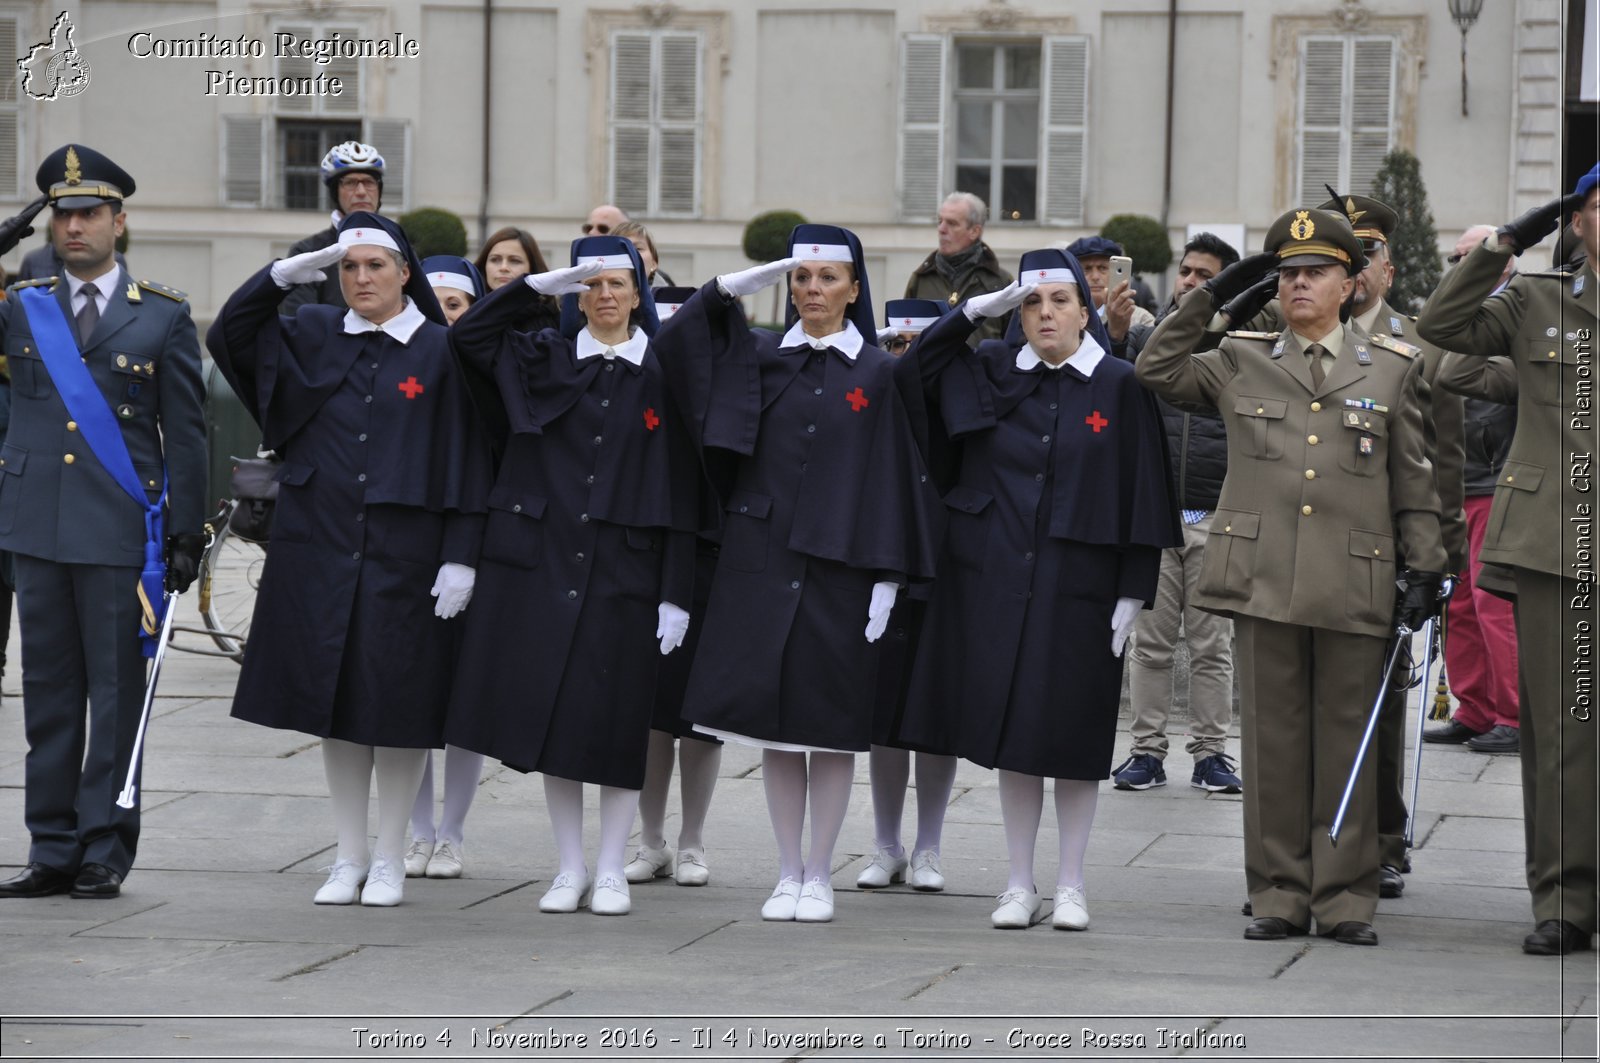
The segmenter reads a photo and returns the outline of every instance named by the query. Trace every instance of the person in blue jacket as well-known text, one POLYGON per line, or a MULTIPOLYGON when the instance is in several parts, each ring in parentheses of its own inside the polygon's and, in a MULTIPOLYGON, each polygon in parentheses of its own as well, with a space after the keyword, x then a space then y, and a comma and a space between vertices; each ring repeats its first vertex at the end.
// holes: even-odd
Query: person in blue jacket
POLYGON ((440 747, 454 655, 452 619, 471 599, 490 478, 490 462, 443 317, 416 256, 396 223, 360 210, 341 220, 337 243, 263 267, 227 300, 206 340, 219 368, 262 428, 263 444, 281 455, 278 502, 232 714, 239 719, 320 736, 337 831, 338 855, 315 903, 393 906, 403 899, 405 829, 429 749, 440 747), (293 285, 318 282, 326 267, 336 267, 348 310, 312 303, 283 318, 277 310, 293 285), (368 856, 368 800, 374 773, 378 797, 377 843, 368 856))

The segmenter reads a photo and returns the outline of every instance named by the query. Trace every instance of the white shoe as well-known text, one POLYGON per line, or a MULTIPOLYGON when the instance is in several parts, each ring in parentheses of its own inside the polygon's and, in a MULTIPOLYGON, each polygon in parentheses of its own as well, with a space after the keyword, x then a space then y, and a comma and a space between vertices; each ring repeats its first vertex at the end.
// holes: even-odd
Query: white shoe
POLYGON ((675 882, 681 886, 703 886, 708 883, 710 875, 702 849, 683 849, 678 852, 675 869, 675 882))
POLYGON ((785 877, 780 880, 770 897, 763 905, 761 911, 762 919, 768 921, 793 921, 796 917, 797 903, 801 893, 801 884, 792 878, 785 877))
POLYGON ((815 923, 832 921, 834 913, 834 905, 833 890, 830 883, 820 877, 816 877, 806 882, 801 891, 796 907, 794 917, 797 922, 810 922, 815 923))
POLYGON ((590 910, 596 915, 617 916, 628 914, 631 908, 631 900, 627 881, 614 875, 604 875, 595 882, 589 904, 590 910))
POLYGON ((434 849, 434 842, 414 837, 404 856, 405 873, 407 878, 422 877, 425 873, 434 849))
POLYGON ((427 863, 425 873, 428 879, 449 879, 460 878, 463 873, 463 867, 461 843, 453 843, 448 840, 443 840, 437 845, 427 863))
POLYGON ((401 903, 405 876, 403 865, 380 856, 374 859, 367 876, 366 883, 361 893, 362 906, 387 907, 395 906, 401 903))
POLYGON ((540 911, 548 913, 573 913, 588 900, 591 884, 586 874, 576 874, 568 872, 562 872, 557 875, 548 891, 544 894, 539 903, 540 911))
POLYGON ((1043 900, 1036 892, 1020 889, 1011 889, 999 895, 997 907, 992 915, 992 924, 995 928, 1018 929, 1030 927, 1043 919, 1043 900))
POLYGON ((624 867, 624 877, 628 883, 644 883, 659 877, 665 877, 672 873, 674 854, 670 847, 652 848, 641 845, 634 858, 624 867))
POLYGON ((1063 887, 1056 890, 1052 924, 1056 929, 1067 930, 1086 930, 1091 922, 1086 907, 1086 894, 1084 888, 1074 887, 1063 887))
POLYGON ((358 898, 360 886, 367 876, 368 870, 365 864, 349 860, 339 860, 332 866, 328 879, 314 896, 314 903, 321 905, 347 905, 355 903, 358 898))
POLYGON ((925 850, 912 854, 909 877, 909 883, 916 891, 939 892, 945 888, 945 879, 940 868, 939 853, 934 850, 925 850))
POLYGON ((904 882, 908 863, 904 855, 894 856, 889 848, 880 847, 876 851, 871 861, 859 874, 857 880, 857 888, 870 889, 882 888, 898 883, 904 882))

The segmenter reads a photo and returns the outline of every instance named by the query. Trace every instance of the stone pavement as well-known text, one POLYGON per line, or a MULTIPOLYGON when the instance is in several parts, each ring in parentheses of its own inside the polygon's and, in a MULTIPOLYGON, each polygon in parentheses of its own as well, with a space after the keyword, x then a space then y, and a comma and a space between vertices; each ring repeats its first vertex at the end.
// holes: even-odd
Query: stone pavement
MULTIPOLYGON (((0 913, 0 1051, 5 1058, 523 1058, 688 1056, 705 1059, 900 1058, 1595 1059, 1597 954, 1533 959, 1518 949, 1531 924, 1522 871, 1518 762, 1450 748, 1427 748, 1415 864, 1404 899, 1381 903, 1376 950, 1312 940, 1244 942, 1241 801, 1186 786, 1190 763, 1178 736, 1165 789, 1125 794, 1103 784, 1087 874, 1092 927, 1087 933, 991 930, 988 916, 1005 879, 1005 850, 993 775, 963 764, 950 805, 943 849, 949 890, 856 892, 853 881, 873 848, 865 756, 836 861, 837 919, 829 925, 764 924, 757 913, 776 876, 756 752, 729 746, 706 834, 712 884, 692 890, 665 880, 635 888, 628 918, 540 915, 536 908, 554 860, 539 781, 501 768, 487 772, 468 822, 466 879, 409 881, 398 909, 318 908, 309 902, 331 858, 332 831, 317 741, 228 718, 236 666, 228 660, 177 653, 169 658, 149 739, 140 859, 120 899, 4 901, 0 913)), ((15 665, 0 710, 0 871, 8 876, 28 851, 22 823, 23 735, 15 665)), ((1054 882, 1054 836, 1048 801, 1038 869, 1041 885, 1054 882)))

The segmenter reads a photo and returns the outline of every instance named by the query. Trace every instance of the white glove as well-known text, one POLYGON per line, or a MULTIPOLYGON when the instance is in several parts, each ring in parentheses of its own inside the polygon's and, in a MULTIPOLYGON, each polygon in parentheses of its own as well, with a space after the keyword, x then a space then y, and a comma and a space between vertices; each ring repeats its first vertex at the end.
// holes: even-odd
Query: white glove
POLYGON ((273 281, 282 289, 286 290, 298 284, 315 283, 327 279, 322 267, 330 266, 345 257, 346 247, 336 242, 324 248, 300 254, 273 262, 270 270, 273 281))
POLYGON ((690 622, 690 613, 669 602, 664 601, 658 605, 658 628, 656 635, 660 640, 660 653, 666 655, 683 644, 690 622))
POLYGON ((1128 638, 1134 628, 1138 616, 1144 605, 1144 600, 1124 597, 1118 599, 1111 622, 1112 634, 1111 648, 1114 656, 1121 658, 1128 638))
POLYGON ((733 273, 717 276, 717 283, 720 290, 728 296, 734 298, 751 295, 777 282, 803 260, 796 257, 790 257, 733 273))
POLYGON ((876 642, 886 630, 899 588, 897 584, 892 582, 880 582, 874 584, 868 612, 869 622, 865 630, 865 637, 868 642, 876 642))
POLYGON ((475 581, 475 570, 467 566, 446 561, 441 566, 430 594, 436 598, 435 615, 440 618, 447 619, 454 617, 466 607, 472 595, 475 581))
POLYGON ((599 262, 590 262, 576 266, 557 269, 542 273, 525 275, 522 279, 535 291, 546 296, 559 296, 567 294, 583 294, 588 290, 588 286, 582 282, 603 272, 604 268, 599 262))
POLYGON ((962 305, 968 320, 975 323, 981 319, 998 317, 1020 305, 1037 286, 1033 282, 1023 283, 1014 281, 1006 287, 996 292, 970 297, 962 305))
POLYGON ((882 348, 884 344, 896 338, 899 333, 899 329, 892 327, 886 327, 878 330, 876 334, 876 345, 882 348))

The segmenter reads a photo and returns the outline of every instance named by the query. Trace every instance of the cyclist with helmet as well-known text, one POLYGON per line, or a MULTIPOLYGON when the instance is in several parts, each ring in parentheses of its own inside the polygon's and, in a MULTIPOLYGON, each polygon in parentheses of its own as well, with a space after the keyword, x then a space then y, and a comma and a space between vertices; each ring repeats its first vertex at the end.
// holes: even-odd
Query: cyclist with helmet
MULTIPOLYGON (((288 257, 322 249, 337 242, 337 226, 344 217, 357 211, 380 213, 385 160, 374 146, 356 141, 345 141, 329 150, 320 164, 321 177, 336 205, 330 226, 292 245, 288 257)), ((279 312, 292 317, 300 306, 318 304, 347 308, 336 271, 329 270, 327 278, 319 282, 296 285, 284 300, 279 312)))

